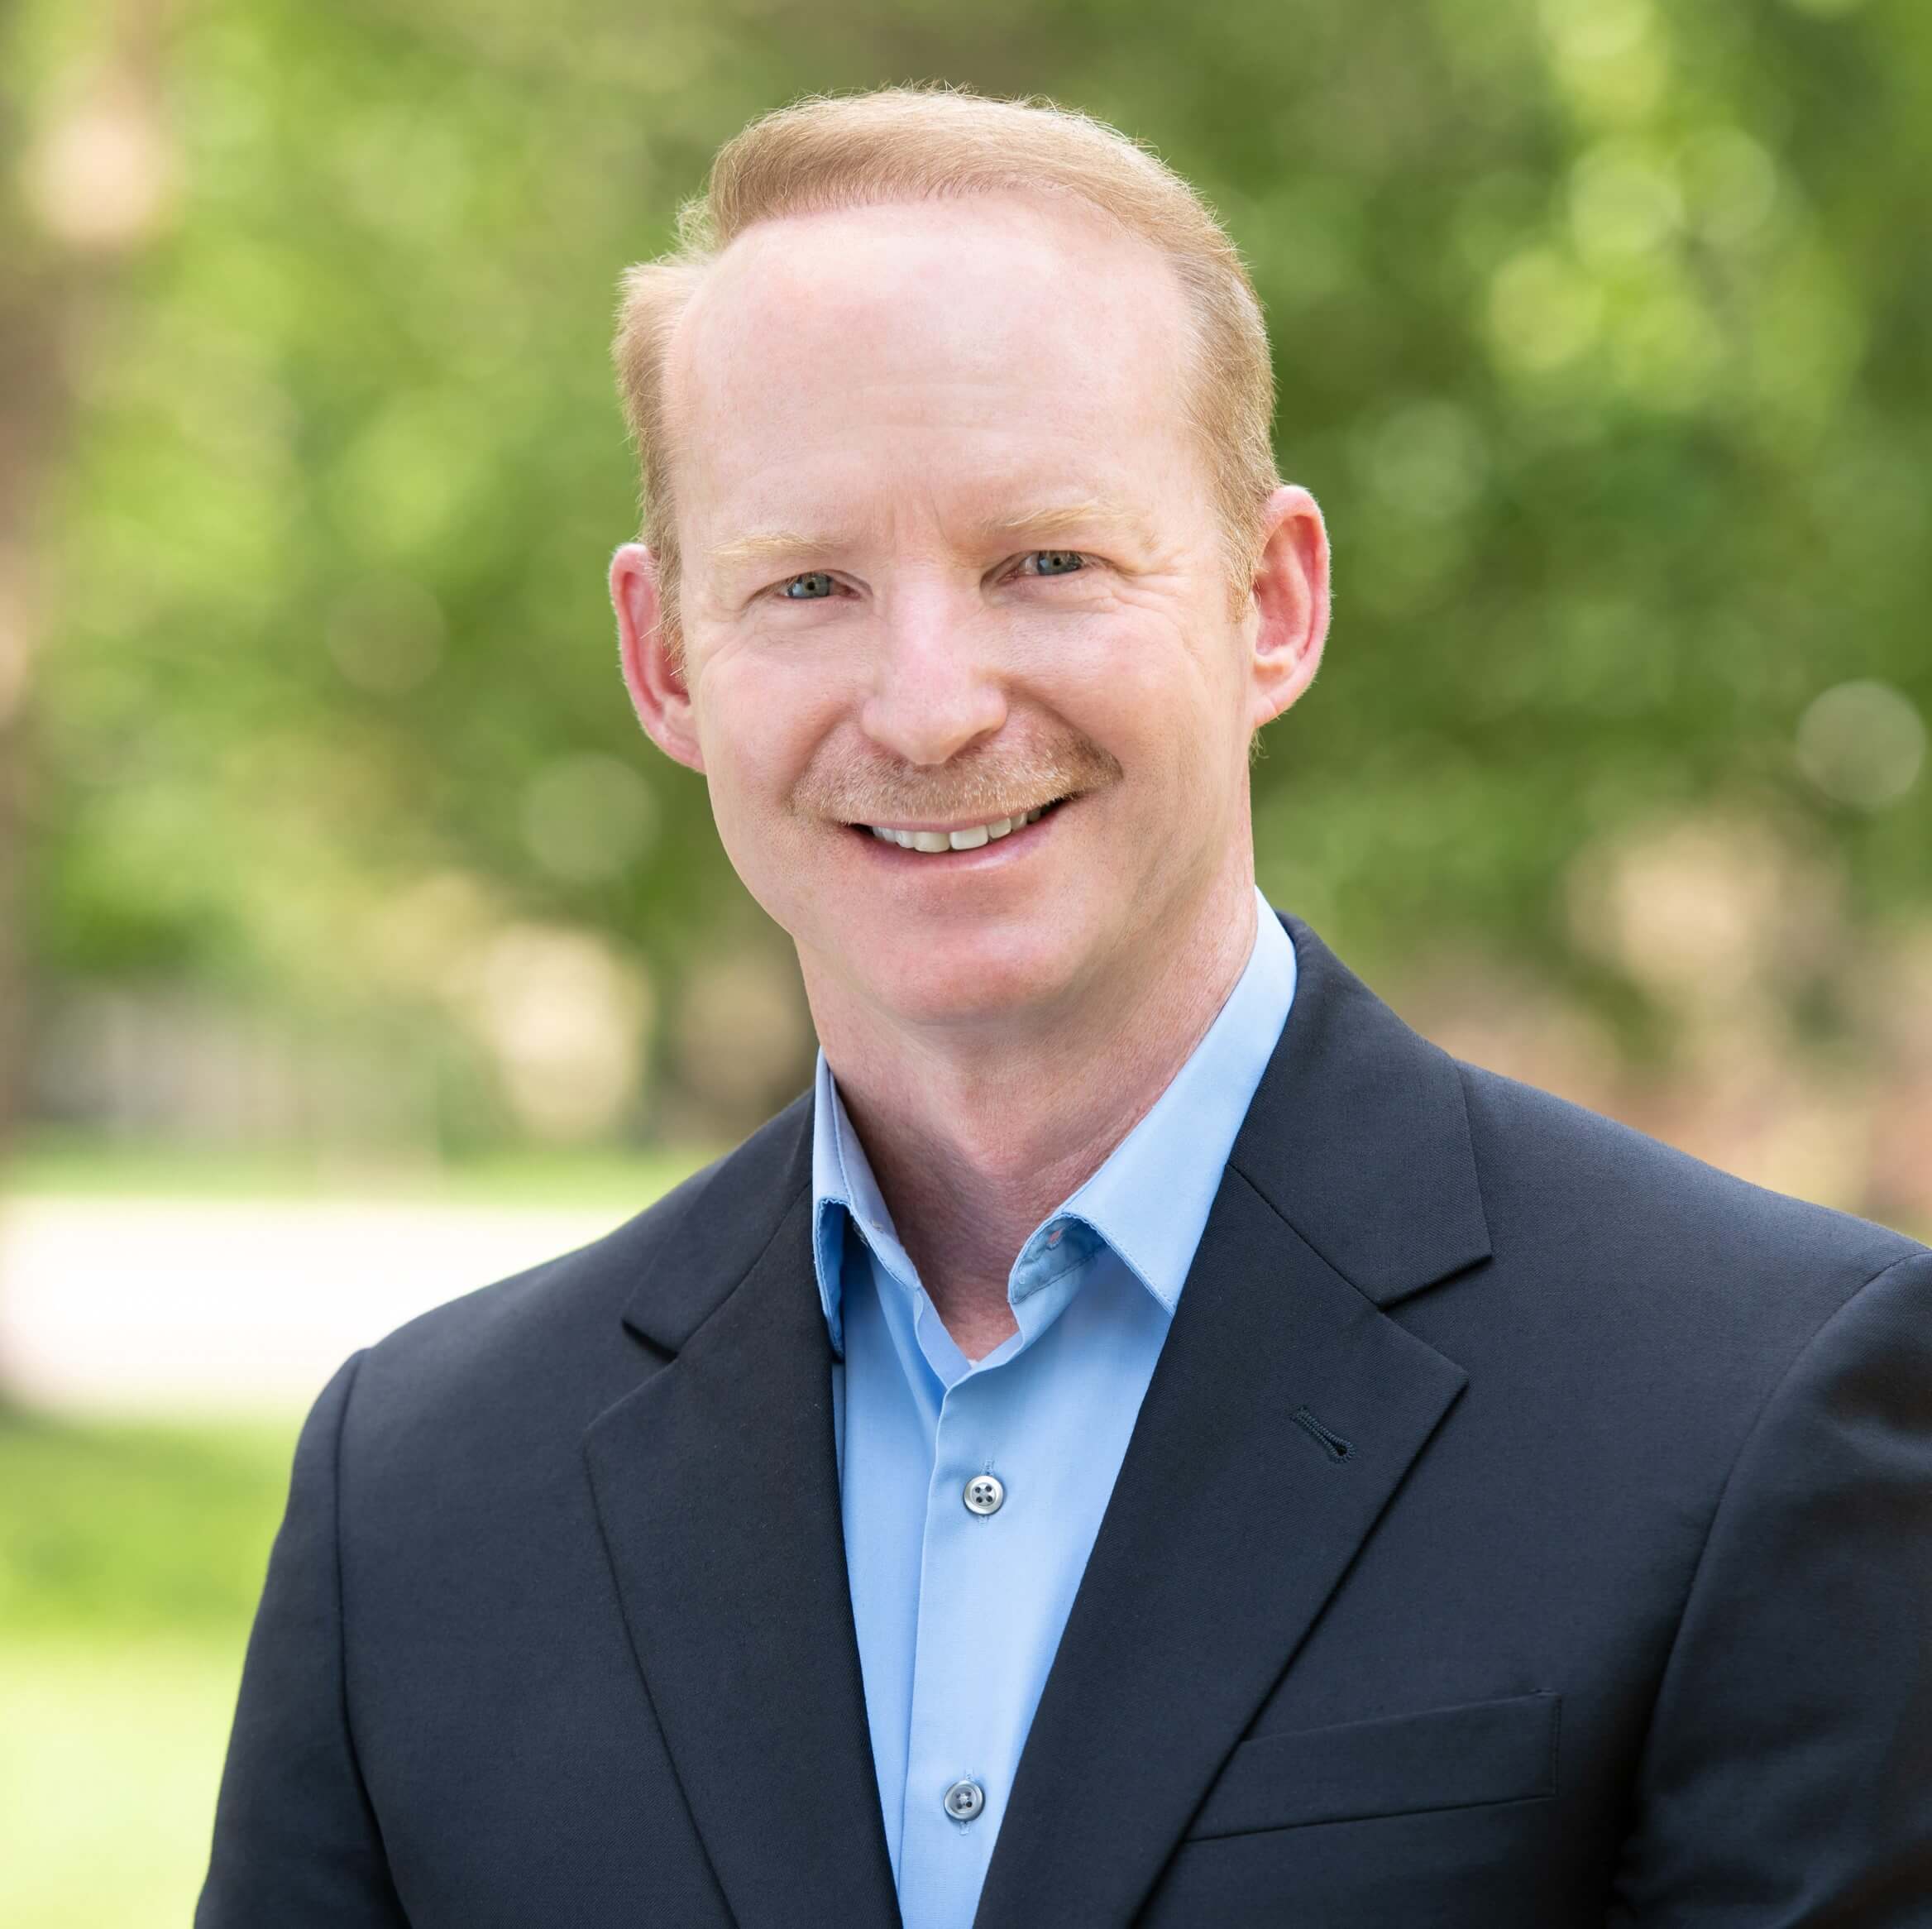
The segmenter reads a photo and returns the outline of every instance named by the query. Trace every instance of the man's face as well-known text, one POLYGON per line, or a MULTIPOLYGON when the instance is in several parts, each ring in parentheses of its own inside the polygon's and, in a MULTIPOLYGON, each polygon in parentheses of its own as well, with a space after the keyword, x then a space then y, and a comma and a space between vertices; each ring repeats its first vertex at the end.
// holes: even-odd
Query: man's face
POLYGON ((1030 197, 983 196, 787 218, 754 227, 729 247, 677 329, 667 375, 684 450, 677 465, 688 712, 654 737, 706 773, 720 839, 748 889, 796 941, 814 992, 829 984, 897 1021, 952 1026, 1054 1010, 1164 942, 1248 864, 1247 743, 1258 715, 1250 642, 1257 619, 1231 615, 1204 458, 1183 414, 1190 363, 1185 299, 1161 256, 1082 212, 1030 197))

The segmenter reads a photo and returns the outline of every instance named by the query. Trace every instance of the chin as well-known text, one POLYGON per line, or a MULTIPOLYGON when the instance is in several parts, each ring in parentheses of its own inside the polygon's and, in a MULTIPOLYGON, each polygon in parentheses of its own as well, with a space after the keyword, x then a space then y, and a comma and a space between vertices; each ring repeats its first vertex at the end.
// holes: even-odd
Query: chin
POLYGON ((907 948, 858 960, 854 974, 877 1003, 908 1023, 970 1024, 986 1019, 1010 1018, 1019 1010, 1050 1003, 1064 992, 1077 974, 1077 960, 1069 955, 1062 933, 1058 941, 1016 948, 1011 942, 977 947, 969 939, 925 950, 907 948))

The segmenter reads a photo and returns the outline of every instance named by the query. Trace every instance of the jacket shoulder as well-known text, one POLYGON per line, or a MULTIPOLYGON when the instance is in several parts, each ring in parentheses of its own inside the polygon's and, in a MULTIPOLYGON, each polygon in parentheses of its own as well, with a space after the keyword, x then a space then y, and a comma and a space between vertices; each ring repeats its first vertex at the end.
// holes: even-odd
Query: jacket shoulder
POLYGON ((1624 1296, 1689 1300, 1717 1312, 1734 1308, 1762 1327, 1807 1335, 1869 1280, 1927 1247, 1906 1233, 1872 1220, 1750 1182, 1628 1125, 1528 1084, 1455 1058, 1466 1094, 1473 1155, 1498 1261, 1533 1257, 1549 1271, 1587 1278, 1624 1296))
POLYGON ((358 1409, 394 1403, 424 1413, 453 1404, 524 1403, 547 1393, 607 1404, 633 1386, 647 1357, 638 1341, 621 1328, 627 1310, 648 1309, 653 1326, 674 1331, 696 1322, 751 1264, 787 1202, 800 1132, 810 1123, 808 1091, 739 1144, 597 1239, 457 1296, 404 1323, 365 1350, 356 1387, 358 1409))

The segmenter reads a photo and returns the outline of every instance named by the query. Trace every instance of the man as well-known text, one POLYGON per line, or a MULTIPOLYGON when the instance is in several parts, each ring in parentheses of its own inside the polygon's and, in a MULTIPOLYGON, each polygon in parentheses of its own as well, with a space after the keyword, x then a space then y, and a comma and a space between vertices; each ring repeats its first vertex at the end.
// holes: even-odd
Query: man
POLYGON ((1552 1096, 1455 1060, 1406 1027, 1299 919, 1257 898, 1247 809, 1250 740, 1313 679, 1328 622, 1327 548, 1316 504, 1273 472, 1266 339, 1238 255, 1184 184, 1112 131, 1048 104, 906 89, 799 103, 728 145, 675 258, 629 274, 616 352, 643 464, 646 533, 610 567, 627 687, 653 740, 706 778, 723 845, 753 895, 794 939, 822 1048, 815 1085, 739 1148, 603 1240, 418 1319, 344 1365, 308 1419, 250 1651, 198 1921, 204 1927, 1076 1924, 1898 1928, 1932 1921, 1932 1252, 1890 1230, 1755 1189, 1552 1096))

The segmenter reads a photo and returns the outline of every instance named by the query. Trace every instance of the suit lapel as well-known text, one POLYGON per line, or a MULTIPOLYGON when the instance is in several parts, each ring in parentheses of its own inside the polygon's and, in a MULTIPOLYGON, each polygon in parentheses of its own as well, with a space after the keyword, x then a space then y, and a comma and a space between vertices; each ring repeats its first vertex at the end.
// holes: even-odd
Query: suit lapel
POLYGON ((583 1445, 630 1639, 692 1814, 734 1915, 744 1929, 821 1922, 885 1929, 898 1922, 872 1757, 844 1556, 830 1399, 831 1356, 810 1256, 809 1099, 773 1122, 793 1129, 761 1156, 736 1156, 697 1197, 625 1318, 634 1329, 675 1357, 591 1424, 583 1445), (777 1204, 777 1223, 746 1264, 746 1220, 756 1237, 777 1204))
POLYGON ((1409 1031, 1298 920, 1287 917, 1299 974, 1290 1018, 1236 1141, 1039 1704, 981 1898, 977 1928, 1127 1922, 1144 1898, 1222 1762, 1295 1653, 1395 1490, 1466 1381, 1465 1372, 1380 1309, 1488 1255, 1459 1076, 1449 1058, 1409 1031))

